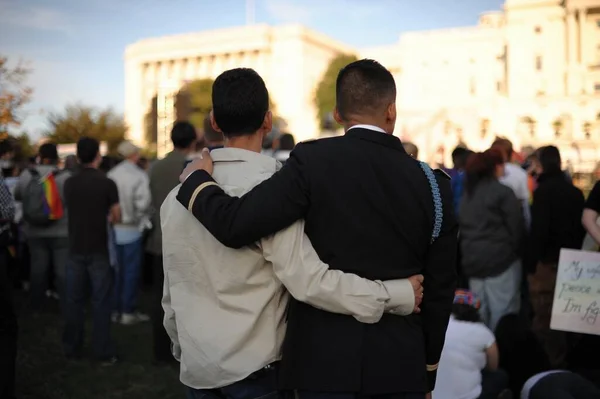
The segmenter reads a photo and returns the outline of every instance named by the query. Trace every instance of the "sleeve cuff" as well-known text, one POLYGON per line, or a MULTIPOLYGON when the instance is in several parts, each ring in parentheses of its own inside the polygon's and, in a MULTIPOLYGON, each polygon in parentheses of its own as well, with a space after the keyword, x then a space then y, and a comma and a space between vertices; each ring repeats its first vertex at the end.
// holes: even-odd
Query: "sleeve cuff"
POLYGON ((430 370, 431 365, 427 365, 427 379, 428 391, 431 392, 434 390, 436 382, 437 375, 437 365, 434 366, 436 367, 434 370, 430 370))
POLYGON ((392 314, 403 316, 409 315, 413 313, 415 305, 415 294, 412 285, 408 279, 402 279, 398 280, 394 280, 384 281, 383 284, 387 291, 391 299, 386 303, 385 311, 392 314))
POLYGON ((205 170, 198 170, 189 175, 184 182, 183 182, 177 195, 177 199, 186 209, 191 210, 196 199, 199 193, 205 188, 213 185, 218 186, 212 177, 205 170))

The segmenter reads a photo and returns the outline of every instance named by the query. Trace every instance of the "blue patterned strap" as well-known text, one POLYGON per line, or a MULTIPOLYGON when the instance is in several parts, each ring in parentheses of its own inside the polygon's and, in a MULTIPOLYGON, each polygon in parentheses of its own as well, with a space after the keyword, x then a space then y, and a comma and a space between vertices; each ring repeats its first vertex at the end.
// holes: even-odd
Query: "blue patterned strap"
POLYGON ((437 180, 435 176, 434 172, 429 165, 424 162, 419 162, 422 169, 426 176, 430 186, 433 198, 434 210, 434 222, 432 234, 431 239, 432 244, 439 236, 441 231, 443 219, 443 209, 441 196, 437 180))

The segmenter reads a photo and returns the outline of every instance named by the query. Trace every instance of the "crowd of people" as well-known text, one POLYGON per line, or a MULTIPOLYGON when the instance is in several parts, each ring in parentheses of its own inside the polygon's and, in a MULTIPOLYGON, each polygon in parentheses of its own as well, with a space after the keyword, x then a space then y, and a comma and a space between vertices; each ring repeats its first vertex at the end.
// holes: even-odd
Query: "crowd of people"
POLYGON ((12 161, 13 150, 7 142, 0 143, 0 250, 2 302, 0 334, 2 349, 0 397, 14 397, 17 320, 9 293, 14 286, 29 292, 29 312, 43 312, 48 301, 57 300, 64 325, 62 343, 66 358, 78 359, 83 355, 85 306, 91 300, 93 327, 91 346, 94 360, 109 366, 121 361, 111 334, 111 322, 127 325, 152 321, 155 360, 181 363, 181 380, 189 389, 190 398, 276 399, 281 391, 296 391, 301 399, 376 397, 384 399, 432 397, 436 399, 521 399, 600 398, 600 368, 595 360, 600 350, 600 337, 551 330, 550 321, 561 248, 599 250, 600 181, 586 198, 563 169, 560 151, 552 145, 537 149, 519 163, 510 140, 499 138, 483 153, 459 147, 452 152, 453 167, 434 170, 418 159, 418 148, 393 136, 396 88, 391 73, 373 60, 359 60, 342 69, 337 79, 335 119, 347 134, 296 145, 293 134, 274 134, 267 87, 256 71, 240 68, 224 72, 213 83, 213 108, 200 130, 184 120, 174 123, 171 134, 174 150, 161 160, 150 161, 142 156, 142 149, 126 139, 115 149, 120 158, 102 157, 98 140, 84 137, 77 142, 77 154, 61 160, 55 143, 40 144, 36 158, 23 165, 12 161), (137 303, 144 262, 153 275, 152 307, 143 313, 137 303))

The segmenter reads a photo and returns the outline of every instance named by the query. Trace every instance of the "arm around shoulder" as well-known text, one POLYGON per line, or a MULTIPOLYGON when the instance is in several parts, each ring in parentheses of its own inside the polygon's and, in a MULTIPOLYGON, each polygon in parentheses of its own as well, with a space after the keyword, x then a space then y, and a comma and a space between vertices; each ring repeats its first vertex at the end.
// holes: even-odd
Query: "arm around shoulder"
POLYGON ((308 182, 307 157, 301 143, 293 152, 283 168, 240 198, 229 196, 207 172, 201 170, 193 173, 183 182, 176 199, 187 209, 223 244, 229 247, 238 248, 251 244, 288 226, 305 215, 309 205, 309 186, 308 182))

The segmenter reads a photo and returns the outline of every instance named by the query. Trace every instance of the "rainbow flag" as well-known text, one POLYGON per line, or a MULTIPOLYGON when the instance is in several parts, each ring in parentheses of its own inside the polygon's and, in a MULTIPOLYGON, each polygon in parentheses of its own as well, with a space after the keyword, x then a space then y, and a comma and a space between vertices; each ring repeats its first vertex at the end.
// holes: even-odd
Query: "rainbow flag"
POLYGON ((48 216, 49 220, 57 220, 63 217, 63 207, 62 203, 56 182, 55 178, 54 173, 50 173, 40 180, 44 187, 45 197, 45 201, 44 205, 45 211, 48 216))

